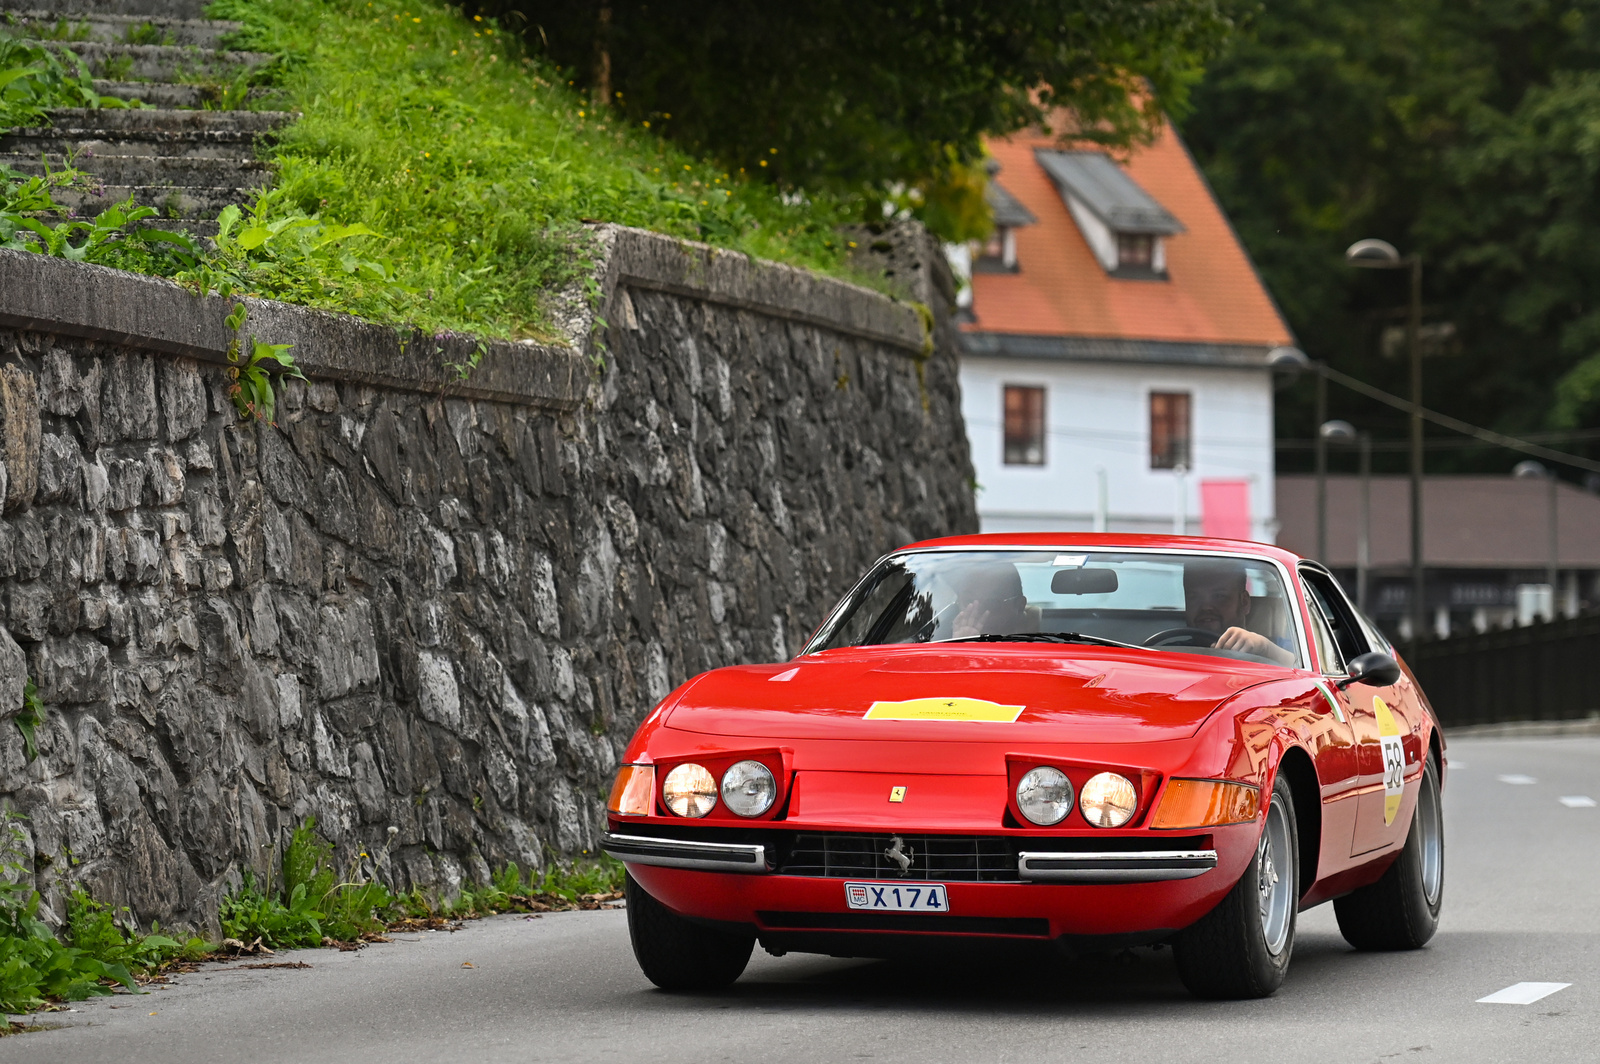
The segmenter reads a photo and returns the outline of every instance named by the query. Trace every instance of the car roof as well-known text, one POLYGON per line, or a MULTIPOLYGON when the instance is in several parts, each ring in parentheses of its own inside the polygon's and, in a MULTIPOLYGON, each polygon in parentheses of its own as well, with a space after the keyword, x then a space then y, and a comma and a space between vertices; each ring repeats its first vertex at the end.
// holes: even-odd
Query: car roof
POLYGON ((1051 532, 991 533, 936 538, 909 544, 900 550, 945 549, 965 547, 994 548, 1012 546, 1022 549, 1055 548, 1115 548, 1166 549, 1255 555, 1278 562, 1292 569, 1301 560, 1300 556, 1276 546, 1254 541, 1160 534, 1051 532))

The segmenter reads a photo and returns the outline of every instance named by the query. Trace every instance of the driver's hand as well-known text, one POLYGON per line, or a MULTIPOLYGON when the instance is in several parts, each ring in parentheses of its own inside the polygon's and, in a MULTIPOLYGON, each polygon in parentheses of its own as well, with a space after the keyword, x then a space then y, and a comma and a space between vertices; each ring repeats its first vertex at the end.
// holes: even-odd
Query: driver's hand
POLYGON ((1214 645, 1215 648, 1237 651, 1267 658, 1282 664, 1292 664, 1294 659, 1293 655, 1264 636, 1239 627, 1231 627, 1222 633, 1214 645))
POLYGON ((969 602, 958 612, 952 622, 951 632, 952 638, 969 638, 985 634, 990 612, 981 602, 969 602))

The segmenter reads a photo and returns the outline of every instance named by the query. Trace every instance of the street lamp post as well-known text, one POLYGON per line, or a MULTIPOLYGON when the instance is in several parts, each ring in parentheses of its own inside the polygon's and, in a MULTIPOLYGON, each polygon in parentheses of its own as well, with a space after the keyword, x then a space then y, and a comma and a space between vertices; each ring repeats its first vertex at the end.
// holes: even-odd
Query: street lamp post
POLYGON ((1557 613, 1557 588, 1559 573, 1558 496, 1559 481, 1553 470, 1549 470, 1542 463, 1532 460, 1519 461, 1511 473, 1515 478, 1528 479, 1543 478, 1548 484, 1547 517, 1547 566, 1546 581, 1550 589, 1550 610, 1548 619, 1554 620, 1557 613))
MULTIPOLYGON (((1370 563, 1370 472, 1371 438, 1369 433, 1357 430, 1349 422, 1342 420, 1328 420, 1320 423, 1316 441, 1324 450, 1328 443, 1346 444, 1355 443, 1359 445, 1360 463, 1360 503, 1357 533, 1356 562, 1357 605, 1362 611, 1366 611, 1366 595, 1367 573, 1370 563)), ((1319 521, 1325 522, 1325 488, 1319 484, 1319 521)), ((1326 523, 1319 526, 1319 539, 1323 542, 1324 554, 1321 560, 1326 564, 1331 564, 1325 555, 1326 523)))
POLYGON ((1358 268, 1381 269, 1409 268, 1410 274, 1410 299, 1406 330, 1406 341, 1410 364, 1411 409, 1410 414, 1410 514, 1412 584, 1410 610, 1413 644, 1421 638, 1426 616, 1423 544, 1423 459, 1422 370, 1419 340, 1421 309, 1422 260, 1419 254, 1401 256, 1394 246, 1383 240, 1365 239, 1350 245, 1345 256, 1347 264, 1358 268))
POLYGON ((1319 429, 1314 440, 1314 460, 1316 491, 1316 559, 1328 565, 1327 524, 1327 445, 1330 439, 1328 432, 1330 423, 1327 419, 1327 379, 1325 374, 1318 372, 1315 383, 1315 416, 1319 429))

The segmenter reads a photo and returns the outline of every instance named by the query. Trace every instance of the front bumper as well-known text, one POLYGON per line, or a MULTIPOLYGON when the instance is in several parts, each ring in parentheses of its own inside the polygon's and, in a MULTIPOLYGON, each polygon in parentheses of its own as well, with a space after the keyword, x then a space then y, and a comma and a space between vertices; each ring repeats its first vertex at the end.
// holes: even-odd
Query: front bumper
POLYGON ((1079 939, 1132 942, 1165 940, 1215 907, 1243 874, 1255 850, 1257 824, 1218 827, 1204 836, 1173 838, 1145 831, 1066 838, 1029 834, 976 840, 1007 843, 1005 848, 979 854, 974 872, 925 866, 932 836, 902 836, 919 854, 919 865, 902 877, 892 869, 819 868, 814 853, 801 854, 795 832, 733 833, 613 822, 614 832, 603 836, 602 849, 627 863, 631 877, 654 898, 682 916, 723 926, 748 928, 769 944, 800 951, 872 956, 915 938, 984 938, 1068 942, 1079 939), (846 882, 943 883, 948 895, 948 911, 930 915, 849 909, 846 882))
MULTIPOLYGON (((1155 882, 1195 878, 1217 868, 1218 855, 1215 849, 1147 850, 1096 852, 1021 851, 1016 860, 1018 882, 1096 884, 1155 882)), ((601 840, 601 849, 626 863, 659 867, 747 874, 771 874, 765 846, 759 843, 732 843, 606 833, 601 840)))

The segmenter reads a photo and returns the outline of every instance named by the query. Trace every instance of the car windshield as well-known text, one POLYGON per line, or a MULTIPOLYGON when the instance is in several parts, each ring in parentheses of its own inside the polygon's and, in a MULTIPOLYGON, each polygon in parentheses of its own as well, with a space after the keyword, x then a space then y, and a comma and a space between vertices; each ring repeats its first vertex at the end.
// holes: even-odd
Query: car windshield
POLYGON ((811 652, 853 646, 946 642, 1106 643, 1298 666, 1302 664, 1287 591, 1278 569, 1266 561, 1226 555, 1131 553, 1108 551, 947 551, 907 553, 886 559, 849 597, 810 647, 811 652))

